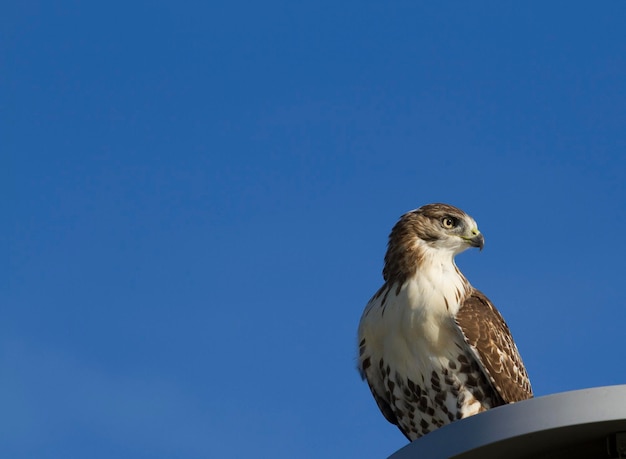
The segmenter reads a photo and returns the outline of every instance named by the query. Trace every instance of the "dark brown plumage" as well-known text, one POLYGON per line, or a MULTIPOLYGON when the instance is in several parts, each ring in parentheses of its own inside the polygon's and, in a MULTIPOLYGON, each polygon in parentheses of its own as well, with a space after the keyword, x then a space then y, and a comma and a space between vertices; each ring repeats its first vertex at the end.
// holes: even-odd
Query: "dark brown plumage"
POLYGON ((466 341, 476 353, 494 387, 504 403, 512 403, 530 398, 533 394, 528 376, 509 329, 500 313, 482 292, 473 289, 471 294, 465 300, 455 318, 465 337, 466 341))

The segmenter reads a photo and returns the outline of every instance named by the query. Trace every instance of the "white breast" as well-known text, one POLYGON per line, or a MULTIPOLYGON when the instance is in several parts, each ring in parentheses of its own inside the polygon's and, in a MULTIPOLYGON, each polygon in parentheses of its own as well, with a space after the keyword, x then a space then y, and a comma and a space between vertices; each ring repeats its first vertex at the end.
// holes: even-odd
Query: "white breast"
MULTIPOLYGON (((392 393, 389 402, 399 412, 406 412, 409 402, 399 389, 403 381, 411 380, 422 388, 429 399, 429 406, 435 407, 435 413, 428 417, 429 425, 450 422, 447 416, 453 413, 455 417, 459 409, 458 398, 463 396, 467 402, 463 408, 462 417, 476 413, 483 408, 465 388, 465 380, 467 376, 451 370, 459 360, 459 355, 469 355, 466 343, 453 318, 471 287, 457 269, 450 256, 448 263, 430 263, 427 269, 422 269, 400 287, 393 285, 388 292, 383 292, 369 302, 361 319, 359 330, 359 341, 365 343, 360 359, 361 369, 366 358, 371 363, 364 372, 373 390, 380 394, 392 393), (433 373, 443 376, 448 371, 450 383, 461 390, 455 397, 450 391, 440 403, 446 408, 437 407, 433 400, 437 392, 431 381, 433 373), (379 369, 380 361, 392 368, 391 374, 387 375, 379 369), (395 388, 389 389, 389 380, 394 381, 395 388)), ((405 431, 412 431, 407 424, 405 431)), ((399 422, 408 422, 417 418, 399 422)))
MULTIPOLYGON (((445 296, 432 285, 428 279, 414 279, 402 285, 397 295, 395 285, 388 294, 372 299, 364 312, 359 329, 359 339, 366 339, 367 347, 373 361, 383 360, 393 364, 394 368, 414 381, 418 381, 430 374, 433 369, 438 369, 450 359, 458 357, 459 347, 465 345, 462 337, 457 328, 453 318, 459 307, 456 287, 448 288, 445 296)), ((463 292, 464 288, 460 281, 458 291, 463 292)))
POLYGON ((393 285, 388 292, 371 299, 364 312, 359 329, 360 338, 365 337, 371 348, 382 350, 386 353, 391 352, 395 358, 403 356, 410 360, 424 355, 435 356, 447 356, 447 350, 462 338, 456 329, 454 318, 460 307, 460 303, 465 297, 471 287, 455 266, 451 253, 433 250, 426 252, 419 270, 400 287, 393 285))

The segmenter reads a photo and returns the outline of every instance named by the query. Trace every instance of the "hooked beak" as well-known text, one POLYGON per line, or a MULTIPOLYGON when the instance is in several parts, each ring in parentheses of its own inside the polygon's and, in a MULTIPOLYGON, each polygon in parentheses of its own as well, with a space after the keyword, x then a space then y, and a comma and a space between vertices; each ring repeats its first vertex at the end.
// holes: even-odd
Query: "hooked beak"
POLYGON ((476 230, 475 229, 476 234, 471 237, 464 238, 468 243, 471 247, 475 247, 480 248, 481 252, 484 246, 484 237, 481 233, 476 230))

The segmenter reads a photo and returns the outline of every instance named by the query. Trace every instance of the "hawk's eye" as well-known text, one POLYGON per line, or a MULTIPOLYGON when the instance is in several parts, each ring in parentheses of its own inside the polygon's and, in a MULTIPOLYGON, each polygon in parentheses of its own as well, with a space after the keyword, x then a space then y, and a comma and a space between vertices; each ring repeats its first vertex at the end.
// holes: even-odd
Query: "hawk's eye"
POLYGON ((444 217, 442 220, 442 224, 444 228, 449 229, 451 229, 457 226, 457 221, 455 218, 449 217, 444 217))

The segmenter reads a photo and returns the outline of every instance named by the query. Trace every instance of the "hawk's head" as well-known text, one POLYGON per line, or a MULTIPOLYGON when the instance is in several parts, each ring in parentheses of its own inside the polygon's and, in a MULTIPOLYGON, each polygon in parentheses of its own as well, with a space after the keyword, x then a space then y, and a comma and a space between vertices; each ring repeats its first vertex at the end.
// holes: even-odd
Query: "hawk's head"
POLYGON ((443 255, 452 257, 470 247, 477 247, 482 250, 484 243, 484 238, 478 229, 475 220, 460 209, 447 204, 436 203, 426 205, 403 215, 396 224, 390 233, 388 248, 385 258, 385 267, 382 274, 386 281, 395 276, 402 281, 414 272, 429 249, 433 249, 443 255))

